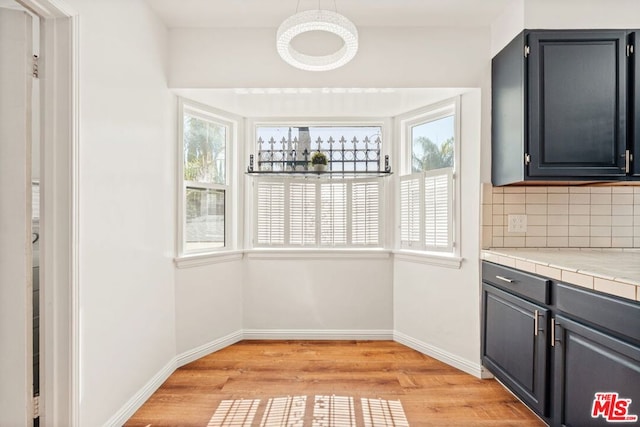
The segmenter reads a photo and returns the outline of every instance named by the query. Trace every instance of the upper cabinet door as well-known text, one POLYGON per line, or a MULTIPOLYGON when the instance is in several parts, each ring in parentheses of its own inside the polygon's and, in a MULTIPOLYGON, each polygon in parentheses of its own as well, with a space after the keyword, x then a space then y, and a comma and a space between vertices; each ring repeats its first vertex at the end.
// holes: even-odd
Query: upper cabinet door
POLYGON ((630 160, 631 173, 636 177, 640 176, 640 63, 638 62, 640 35, 640 30, 630 32, 629 41, 630 69, 630 91, 633 95, 633 102, 630 114, 631 118, 628 129, 630 130, 630 160))
POLYGON ((627 88, 627 31, 533 31, 528 34, 528 138, 528 177, 612 177, 625 175, 627 88))

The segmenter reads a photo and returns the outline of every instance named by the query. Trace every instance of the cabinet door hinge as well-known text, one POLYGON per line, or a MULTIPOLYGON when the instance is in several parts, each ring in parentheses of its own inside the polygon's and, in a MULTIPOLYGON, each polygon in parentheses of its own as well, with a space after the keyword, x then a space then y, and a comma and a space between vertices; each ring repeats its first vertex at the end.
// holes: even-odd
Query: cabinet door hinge
POLYGON ((34 419, 39 418, 40 414, 39 413, 39 396, 37 395, 35 396, 33 396, 33 417, 34 419))
POLYGON ((39 78, 38 59, 39 59, 38 55, 33 55, 32 60, 32 76, 35 78, 39 78))
POLYGON ((529 56, 530 52, 530 47, 529 45, 525 45, 524 48, 524 57, 527 58, 529 56))
POLYGON ((525 153, 524 157, 524 161, 525 165, 529 165, 531 161, 531 158, 529 154, 527 153, 525 153))
POLYGON ((634 52, 634 45, 632 44, 628 44, 626 47, 626 55, 627 57, 631 56, 634 52))

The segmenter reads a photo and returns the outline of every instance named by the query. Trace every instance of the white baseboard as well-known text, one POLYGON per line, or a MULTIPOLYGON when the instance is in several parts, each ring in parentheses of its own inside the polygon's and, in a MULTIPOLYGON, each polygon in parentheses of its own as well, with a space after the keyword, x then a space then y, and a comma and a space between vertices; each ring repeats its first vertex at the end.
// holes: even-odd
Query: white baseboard
POLYGON ((243 331, 239 330, 226 336, 188 351, 176 356, 176 363, 177 367, 181 367, 198 359, 219 350, 223 349, 244 339, 243 331))
POLYGON ((395 331, 393 340, 397 342, 436 359, 440 361, 465 372, 478 378, 485 378, 484 368, 478 363, 474 363, 434 346, 415 339, 402 333, 395 331))
POLYGON ((177 368, 176 362, 176 358, 174 358, 168 363, 150 380, 115 414, 103 425, 106 427, 120 427, 138 410, 177 368))
POLYGON ((243 335, 244 339, 261 340, 362 340, 392 340, 394 335, 392 330, 330 330, 282 329, 245 329, 243 335))
POLYGON ((176 369, 204 356, 238 342, 244 338, 241 330, 181 354, 175 357, 170 361, 117 412, 110 420, 105 423, 105 427, 118 427, 123 425, 151 396, 167 379, 176 369))

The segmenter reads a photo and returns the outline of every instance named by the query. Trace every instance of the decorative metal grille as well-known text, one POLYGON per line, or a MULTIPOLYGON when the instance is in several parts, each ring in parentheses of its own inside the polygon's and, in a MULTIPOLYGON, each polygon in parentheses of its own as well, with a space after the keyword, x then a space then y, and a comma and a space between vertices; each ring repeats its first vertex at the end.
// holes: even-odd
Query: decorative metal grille
POLYGON ((339 172, 380 172, 386 170, 386 165, 381 165, 381 153, 382 141, 379 135, 360 137, 354 137, 349 140, 343 136, 337 139, 332 136, 324 139, 319 136, 313 143, 308 136, 308 130, 305 134, 305 128, 301 128, 300 137, 283 137, 280 141, 272 137, 266 141, 260 137, 257 141, 257 165, 259 171, 285 172, 290 171, 305 171, 310 170, 309 166, 312 154, 317 151, 324 153, 329 161, 328 170, 339 172))

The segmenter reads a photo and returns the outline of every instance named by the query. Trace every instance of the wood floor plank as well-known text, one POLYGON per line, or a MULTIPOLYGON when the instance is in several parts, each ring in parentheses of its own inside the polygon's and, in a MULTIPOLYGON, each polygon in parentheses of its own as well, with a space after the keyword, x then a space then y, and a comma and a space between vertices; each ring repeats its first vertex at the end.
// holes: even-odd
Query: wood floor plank
POLYGON ((167 426, 206 427, 221 402, 225 400, 261 399, 253 425, 259 425, 269 399, 291 396, 306 396, 305 426, 312 423, 314 396, 352 396, 355 410, 360 412, 359 424, 362 419, 361 398, 400 401, 410 426, 492 426, 537 427, 545 425, 499 384, 493 380, 480 380, 393 341, 243 341, 193 362, 177 370, 171 376, 132 417, 125 425, 131 427, 162 427, 167 426))

